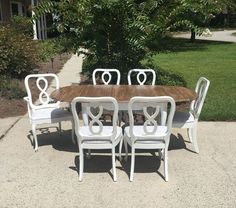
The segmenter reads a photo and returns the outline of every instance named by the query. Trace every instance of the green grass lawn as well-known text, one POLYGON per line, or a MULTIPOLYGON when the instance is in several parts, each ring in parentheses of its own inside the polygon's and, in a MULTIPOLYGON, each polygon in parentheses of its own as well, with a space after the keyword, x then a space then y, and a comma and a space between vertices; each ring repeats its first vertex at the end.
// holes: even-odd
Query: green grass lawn
POLYGON ((155 66, 159 66, 167 71, 173 72, 183 76, 187 83, 187 87, 194 89, 197 81, 199 77, 203 76, 210 80, 211 82, 206 100, 200 118, 202 120, 221 120, 223 121, 236 120, 236 44, 215 42, 200 41, 193 44, 187 40, 177 39, 176 43, 173 48, 172 52, 162 52, 153 56, 155 66))

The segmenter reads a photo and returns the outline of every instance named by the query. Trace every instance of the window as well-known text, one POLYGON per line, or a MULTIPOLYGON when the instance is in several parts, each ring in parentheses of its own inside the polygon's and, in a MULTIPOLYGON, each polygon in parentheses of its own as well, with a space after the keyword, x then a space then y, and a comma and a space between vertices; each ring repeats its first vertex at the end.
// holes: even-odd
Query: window
POLYGON ((23 13, 22 8, 22 3, 20 2, 11 1, 11 16, 17 15, 21 15, 22 17, 23 13))

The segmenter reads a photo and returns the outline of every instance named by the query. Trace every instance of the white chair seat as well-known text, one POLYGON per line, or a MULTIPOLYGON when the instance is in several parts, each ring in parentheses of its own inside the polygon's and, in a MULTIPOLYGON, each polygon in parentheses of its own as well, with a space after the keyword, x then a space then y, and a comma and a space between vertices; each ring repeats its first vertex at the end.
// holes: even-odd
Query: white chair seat
POLYGON ((195 119, 192 113, 190 112, 175 112, 175 114, 173 120, 173 125, 172 123, 173 128, 189 128, 187 127, 193 124, 195 119))
MULTIPOLYGON (((139 144, 140 144, 143 149, 147 148, 149 149, 154 148, 163 148, 165 147, 165 143, 164 138, 167 134, 167 127, 165 126, 159 126, 157 127, 157 131, 153 134, 151 138, 146 135, 143 129, 143 126, 133 126, 133 130, 135 133, 135 135, 137 138, 142 137, 142 139, 136 140, 135 144, 137 148, 139 144), (152 138, 153 136, 153 140, 152 138)), ((132 141, 132 137, 130 135, 130 128, 129 126, 125 128, 124 133, 128 143, 131 145, 132 141)), ((147 130, 152 130, 151 127, 147 127, 147 130)))
MULTIPOLYGON (((89 128, 89 126, 82 126, 80 127, 79 128, 79 135, 83 138, 83 142, 85 142, 90 144, 95 143, 93 144, 97 144, 101 143, 102 144, 109 143, 110 145, 111 141, 112 140, 102 140, 102 138, 106 137, 107 136, 111 136, 112 134, 113 126, 103 126, 103 128, 102 132, 98 135, 97 134, 98 139, 100 136, 101 138, 101 140, 94 139, 94 134, 92 134, 89 128)), ((122 129, 121 127, 117 127, 117 132, 114 139, 115 140, 115 144, 119 142, 122 135, 122 129)), ((93 128, 95 132, 99 130, 99 126, 94 126, 93 128)))
MULTIPOLYGON (((143 126, 140 126, 136 125, 138 126, 133 126, 133 132, 135 132, 135 136, 138 138, 139 137, 145 137, 149 140, 151 138, 148 138, 146 132, 145 134, 143 126)), ((156 137, 154 138, 161 137, 159 138, 164 137, 167 135, 167 127, 165 126, 158 126, 156 132, 151 135, 156 137)), ((124 131, 125 131, 125 133, 128 137, 132 137, 130 135, 130 127, 128 127, 130 126, 126 127, 124 131)), ((154 128, 151 126, 147 126, 147 130, 150 131, 154 128)))
POLYGON ((72 113, 69 112, 69 111, 59 108, 46 108, 42 109, 38 109, 34 111, 32 111, 32 120, 38 123, 42 122, 44 123, 48 121, 48 122, 52 123, 57 122, 63 118, 63 121, 70 120, 72 120, 72 113))

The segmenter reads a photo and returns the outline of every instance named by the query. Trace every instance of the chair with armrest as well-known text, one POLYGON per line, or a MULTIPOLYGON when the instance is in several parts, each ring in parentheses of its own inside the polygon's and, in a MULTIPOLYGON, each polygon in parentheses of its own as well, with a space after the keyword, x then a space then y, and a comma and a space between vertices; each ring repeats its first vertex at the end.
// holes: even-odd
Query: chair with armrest
POLYGON ((54 79, 55 81, 56 89, 59 89, 59 81, 58 77, 54 74, 49 73, 47 74, 34 74, 28 75, 26 76, 24 81, 26 89, 27 95, 28 96, 23 98, 27 103, 28 113, 31 125, 32 125, 32 131, 34 142, 34 148, 36 152, 38 149, 38 142, 36 132, 36 126, 42 124, 46 124, 59 123, 59 128, 61 132, 61 122, 64 121, 71 121, 72 123, 72 140, 74 143, 74 132, 73 117, 71 113, 67 110, 60 108, 60 103, 59 101, 55 102, 50 98, 50 96, 47 91, 49 87, 48 79, 54 79), (32 94, 30 87, 30 82, 35 82, 36 85, 39 91, 38 98, 38 102, 37 100, 35 104, 33 101, 32 94))

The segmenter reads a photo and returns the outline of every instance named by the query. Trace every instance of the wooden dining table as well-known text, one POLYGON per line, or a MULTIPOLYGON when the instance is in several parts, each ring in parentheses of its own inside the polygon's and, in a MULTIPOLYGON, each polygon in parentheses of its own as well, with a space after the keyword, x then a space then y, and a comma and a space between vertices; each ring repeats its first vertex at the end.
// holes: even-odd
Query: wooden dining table
POLYGON ((56 90, 51 93, 51 98, 58 101, 65 102, 70 102, 76 97, 107 97, 105 96, 113 97, 120 103, 127 103, 132 97, 137 96, 152 96, 150 97, 159 96, 169 96, 174 99, 176 103, 187 102, 194 100, 197 96, 196 92, 190 89, 184 87, 178 86, 171 86, 153 85, 155 86, 149 85, 72 85, 68 86, 62 87, 56 90))
MULTIPOLYGON (((137 96, 145 96, 149 97, 160 96, 169 96, 173 98, 177 104, 189 102, 197 98, 196 92, 190 89, 184 87, 178 86, 143 85, 142 85, 73 85, 69 86, 62 87, 56 90, 51 93, 51 98, 57 101, 66 102, 70 103, 76 97, 107 97, 105 96, 113 97, 117 100, 119 107, 119 111, 125 111, 129 109, 127 104, 132 97, 137 96)), ((84 123, 88 126, 88 116, 85 109, 85 105, 82 105, 82 115, 84 123)))

